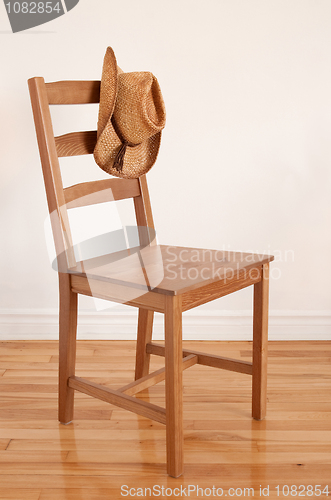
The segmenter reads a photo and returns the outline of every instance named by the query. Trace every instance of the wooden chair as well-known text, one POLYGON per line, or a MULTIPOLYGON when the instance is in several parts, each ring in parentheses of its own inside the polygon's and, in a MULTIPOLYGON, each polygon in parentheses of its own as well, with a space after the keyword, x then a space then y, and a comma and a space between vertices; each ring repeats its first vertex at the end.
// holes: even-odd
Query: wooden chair
POLYGON ((143 282, 137 265, 116 266, 116 272, 110 272, 111 263, 77 263, 74 256, 68 221, 67 209, 87 204, 110 201, 105 195, 111 191, 114 200, 133 198, 138 228, 154 228, 146 177, 130 180, 112 178, 75 185, 64 189, 58 157, 92 154, 96 141, 96 132, 75 132, 54 138, 49 105, 99 103, 100 81, 64 81, 45 84, 43 77, 29 79, 29 87, 48 202, 49 212, 59 214, 51 221, 59 264, 59 286, 60 300, 59 323, 59 421, 65 425, 73 420, 74 390, 80 391, 166 425, 167 471, 170 476, 177 477, 183 473, 183 426, 182 371, 191 366, 199 364, 252 375, 252 417, 258 420, 264 419, 266 412, 268 301, 268 273, 271 256, 170 247, 156 245, 147 231, 140 233, 140 244, 145 253, 144 262, 148 261, 153 273, 153 265, 159 267, 160 259, 155 256, 162 254, 164 279, 156 286, 150 287, 148 278, 143 282), (77 313, 77 294, 89 295, 137 307, 139 311, 136 354, 135 381, 116 391, 103 386, 75 376, 77 313), (252 285, 254 286, 253 336, 253 358, 252 363, 182 349, 182 312, 252 285), (138 399, 133 395, 165 379, 166 409, 138 399), (154 310, 165 314, 165 345, 159 345, 151 341, 154 310), (150 354, 165 357, 165 368, 149 374, 150 354), (128 297, 127 290, 135 292, 128 297))

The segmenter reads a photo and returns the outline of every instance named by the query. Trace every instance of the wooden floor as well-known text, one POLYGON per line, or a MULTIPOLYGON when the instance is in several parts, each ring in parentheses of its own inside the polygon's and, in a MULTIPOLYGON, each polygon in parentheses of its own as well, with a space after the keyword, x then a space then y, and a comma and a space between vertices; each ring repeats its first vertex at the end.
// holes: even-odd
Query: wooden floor
MULTIPOLYGON (((31 500, 115 499, 136 497, 149 498, 191 498, 219 498, 223 488, 223 496, 254 496, 247 488, 254 488, 256 497, 260 497, 260 487, 269 489, 264 496, 278 498, 275 488, 280 485, 280 497, 305 496, 327 498, 327 494, 318 495, 318 490, 328 485, 331 497, 331 342, 270 342, 269 354, 268 413, 265 422, 251 420, 251 376, 196 366, 184 372, 185 474, 179 479, 167 478, 165 462, 165 430, 164 426, 81 394, 76 394, 75 422, 65 427, 57 422, 57 342, 0 342, 0 499, 31 500), (283 485, 298 486, 297 493, 287 495, 283 485), (310 495, 308 485, 318 485, 316 494, 310 495), (192 487, 200 488, 197 494, 192 487)), ((77 375, 117 388, 133 380, 135 351, 133 342, 80 341, 78 351, 77 375)), ((251 342, 185 342, 184 347, 250 361, 251 342)), ((157 404, 164 404, 164 383, 141 393, 140 397, 157 404)), ((153 357, 153 369, 161 367, 164 359, 153 357)))

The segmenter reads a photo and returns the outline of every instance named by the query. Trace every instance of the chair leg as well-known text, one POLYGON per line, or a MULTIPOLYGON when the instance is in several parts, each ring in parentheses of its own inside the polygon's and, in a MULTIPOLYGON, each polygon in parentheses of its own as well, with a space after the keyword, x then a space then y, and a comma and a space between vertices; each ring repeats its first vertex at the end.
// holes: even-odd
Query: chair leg
POLYGON ((139 308, 138 317, 138 324, 137 343, 136 356, 135 381, 149 374, 150 358, 150 354, 146 354, 146 344, 151 342, 152 338, 153 322, 154 316, 154 312, 146 309, 139 308))
POLYGON ((78 294, 71 291, 70 278, 70 274, 59 273, 60 302, 59 335, 59 421, 63 424, 68 424, 73 420, 74 400, 74 390, 68 387, 68 377, 75 375, 76 347, 77 315, 77 298, 78 294))
POLYGON ((262 280, 254 285, 254 301, 253 324, 253 366, 252 389, 252 415, 255 420, 263 420, 266 415, 267 391, 267 364, 268 332, 268 312, 269 290, 269 264, 262 265, 262 280))
POLYGON ((165 381, 166 387, 166 433, 167 455, 167 471, 170 476, 175 477, 179 477, 183 472, 183 411, 182 388, 182 321, 181 296, 166 296, 165 313, 165 363, 166 377, 165 381))

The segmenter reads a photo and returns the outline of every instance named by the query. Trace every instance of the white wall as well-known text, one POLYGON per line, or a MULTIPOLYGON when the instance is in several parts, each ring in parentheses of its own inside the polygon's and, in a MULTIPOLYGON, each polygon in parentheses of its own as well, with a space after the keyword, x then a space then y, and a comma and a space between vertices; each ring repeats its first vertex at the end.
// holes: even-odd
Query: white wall
MULTIPOLYGON (((1 123, 0 145, 1 149, 0 192, 1 247, 0 330, 2 338, 33 337, 35 331, 47 338, 54 333, 54 321, 45 319, 39 332, 36 317, 50 318, 57 306, 57 278, 48 261, 43 230, 47 209, 26 80, 33 76, 44 76, 46 81, 65 79, 100 79, 104 51, 109 44, 114 48, 119 65, 126 71, 150 70, 158 77, 166 104, 167 120, 158 161, 148 176, 159 242, 180 245, 272 253, 276 255, 270 293, 271 333, 274 338, 286 338, 291 330, 296 338, 331 338, 331 233, 330 229, 331 145, 331 4, 329 0, 127 0, 119 2, 80 0, 79 4, 65 16, 37 28, 16 34, 11 33, 4 5, 0 5, 1 123)), ((221 318, 227 317, 229 329, 236 317, 246 317, 251 307, 251 290, 246 290, 202 307, 198 311, 202 327, 193 334, 204 339, 204 326, 214 318, 214 334, 226 339, 221 318)), ((95 128, 97 108, 92 105, 88 112, 79 114, 81 129, 95 128)), ((81 166, 84 177, 103 175, 91 158, 81 166)), ((62 120, 56 109, 55 127, 57 133, 70 132, 71 122, 62 120)), ((71 167, 65 162, 65 177, 70 178, 71 167)), ((83 300, 81 308, 86 311, 93 305, 83 300)), ((112 320, 104 314, 104 324, 112 320)), ((80 168, 74 159, 75 171, 80 168)))

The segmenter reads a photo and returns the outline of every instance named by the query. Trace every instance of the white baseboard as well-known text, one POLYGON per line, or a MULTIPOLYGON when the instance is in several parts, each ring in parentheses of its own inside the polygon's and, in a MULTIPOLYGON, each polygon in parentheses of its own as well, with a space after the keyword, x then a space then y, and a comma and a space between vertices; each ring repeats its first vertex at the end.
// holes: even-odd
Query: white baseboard
MULTIPOLYGON (((183 318, 183 338, 189 340, 232 340, 236 341, 252 339, 252 314, 248 311, 219 311, 197 310, 184 313, 183 318)), ((331 311, 271 311, 269 318, 269 340, 331 340, 331 311)), ((58 340, 58 314, 56 310, 16 309, 18 310, 0 310, 0 340, 58 340)), ((123 306, 121 308, 108 311, 91 312, 81 311, 79 315, 78 338, 88 340, 134 340, 136 336, 137 310, 123 306)), ((163 315, 157 313, 155 317, 153 339, 158 340, 163 339, 163 315)))

